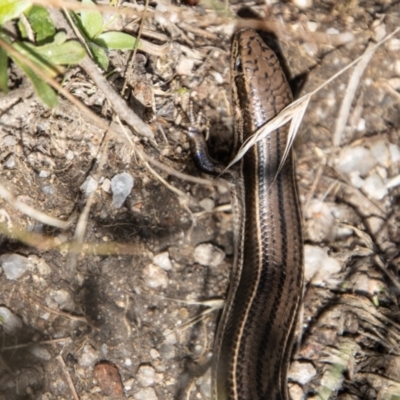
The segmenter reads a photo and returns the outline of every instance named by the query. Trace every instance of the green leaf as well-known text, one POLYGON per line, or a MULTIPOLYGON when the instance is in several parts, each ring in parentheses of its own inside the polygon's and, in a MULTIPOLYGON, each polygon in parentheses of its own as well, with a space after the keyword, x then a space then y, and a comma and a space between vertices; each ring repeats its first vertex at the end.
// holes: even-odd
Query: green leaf
POLYGON ((30 24, 32 29, 36 36, 36 43, 42 43, 48 40, 54 36, 56 31, 53 23, 47 10, 43 7, 34 5, 29 9, 25 12, 25 14, 30 24))
POLYGON ((64 33, 61 34, 62 40, 57 33, 53 43, 41 46, 34 46, 27 44, 28 47, 34 52, 40 55, 51 63, 57 65, 72 65, 77 64, 82 61, 86 54, 84 49, 78 41, 73 40, 65 42, 66 37, 64 33))
POLYGON ((73 65, 82 61, 86 54, 84 49, 78 41, 73 40, 65 42, 66 36, 62 31, 54 37, 54 41, 52 43, 41 46, 35 46, 27 42, 14 42, 13 47, 21 53, 26 58, 30 60, 51 77, 53 77, 64 71, 59 65, 73 65))
MULTIPOLYGON (((97 37, 101 33, 103 29, 103 19, 102 15, 99 11, 95 10, 84 10, 80 12, 80 21, 83 29, 88 38, 93 39, 97 37)), ((86 4, 95 5, 91 0, 82 0, 82 4, 86 4)))
POLYGON ((133 36, 122 32, 109 31, 101 34, 98 37, 95 41, 97 44, 108 49, 121 50, 132 50, 134 47, 137 39, 133 36))
POLYGON ((88 42, 88 45, 93 55, 95 61, 103 70, 107 71, 108 69, 109 61, 106 53, 104 49, 92 42, 88 42))
POLYGON ((0 89, 3 93, 7 93, 8 91, 8 87, 7 83, 8 79, 8 57, 6 51, 2 48, 0 48, 0 89))
MULTIPOLYGON (((12 45, 23 57, 28 59, 34 63, 45 73, 49 76, 54 77, 61 73, 63 69, 57 66, 53 63, 46 57, 37 52, 37 48, 29 43, 25 42, 14 42, 12 45)), ((14 61, 18 61, 15 58, 11 56, 14 61)))
POLYGON ((24 22, 20 19, 17 20, 17 25, 20 32, 20 34, 23 39, 27 39, 28 37, 28 33, 24 22))
POLYGON ((27 9, 31 6, 31 2, 28 0, 0 0, 0 25, 2 25, 6 22, 12 19, 16 18, 27 9))
POLYGON ((25 73, 31 81, 37 94, 44 104, 51 108, 56 107, 58 103, 57 96, 54 90, 45 81, 38 77, 36 73, 29 68, 26 64, 19 61, 19 60, 13 59, 25 73))

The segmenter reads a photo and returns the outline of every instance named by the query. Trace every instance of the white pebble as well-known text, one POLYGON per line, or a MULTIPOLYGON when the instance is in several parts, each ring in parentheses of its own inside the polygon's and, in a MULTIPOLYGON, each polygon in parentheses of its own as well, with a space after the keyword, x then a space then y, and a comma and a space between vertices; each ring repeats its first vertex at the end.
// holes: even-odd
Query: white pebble
POLYGON ((202 265, 212 267, 217 267, 224 259, 225 255, 223 251, 217 247, 210 244, 200 244, 195 248, 194 253, 194 258, 196 262, 202 265))
POLYGON ((215 201, 210 198, 203 198, 199 203, 200 206, 206 211, 210 212, 214 209, 215 205, 215 201))
POLYGON ((90 195, 93 191, 97 190, 98 184, 98 183, 95 179, 90 176, 89 175, 80 187, 80 190, 83 192, 86 197, 90 195))
POLYGON ((45 260, 34 255, 29 256, 29 258, 31 261, 33 265, 35 265, 38 271, 41 275, 49 275, 52 271, 50 267, 46 262, 45 260))
POLYGON ((134 394, 134 399, 137 400, 158 400, 158 398, 153 388, 149 387, 147 388, 145 388, 139 391, 134 394))
POLYGON ((15 280, 19 278, 27 271, 33 267, 31 261, 27 258, 23 256, 16 254, 5 254, 0 257, 0 263, 8 280, 15 280))
POLYGON ((81 367, 90 367, 94 365, 97 361, 99 357, 99 353, 90 345, 84 345, 82 354, 79 358, 78 362, 81 367))
POLYGON ((326 33, 332 35, 336 35, 340 33, 338 30, 338 29, 331 27, 332 28, 328 28, 326 31, 326 33))
POLYGON ((132 378, 130 378, 123 382, 124 388, 127 392, 128 391, 132 390, 133 384, 134 386, 135 380, 132 378))
POLYGON ((111 189, 113 193, 113 206, 117 209, 121 207, 124 202, 129 195, 134 185, 134 178, 128 173, 124 172, 114 176, 111 181, 111 189))
POLYGON ((394 38, 393 38, 389 40, 388 41, 386 46, 389 51, 397 52, 400 51, 400 39, 394 38))
POLYGON ((320 285, 322 286, 326 283, 328 283, 332 275, 339 272, 341 268, 339 262, 335 259, 329 256, 326 249, 321 248, 317 246, 305 245, 304 248, 304 257, 305 275, 304 277, 306 282, 311 282, 316 285, 320 285))
POLYGON ((307 362, 300 362, 296 361, 291 364, 290 369, 288 374, 288 378, 303 385, 307 384, 316 374, 317 372, 313 365, 311 363, 307 362))
POLYGON ((8 136, 3 137, 2 141, 2 145, 5 146, 12 147, 10 146, 15 146, 17 144, 17 140, 16 137, 10 135, 6 135, 8 136))
POLYGON ((44 347, 37 345, 35 345, 29 348, 29 352, 37 358, 42 360, 49 361, 52 357, 51 353, 46 349, 44 347))
POLYGON ((4 330, 6 334, 14 334, 20 330, 23 326, 22 320, 17 316, 11 312, 8 308, 4 307, 0 307, 0 323, 4 330))
POLYGON ((129 368, 130 367, 132 366, 132 360, 130 358, 126 358, 124 361, 124 366, 129 368))
POLYGON ((12 169, 15 168, 16 162, 15 164, 15 159, 13 155, 9 156, 11 157, 8 157, 4 164, 4 167, 8 169, 12 169))
POLYGON ((148 264, 143 270, 143 278, 145 282, 149 287, 154 289, 157 288, 163 288, 167 287, 168 283, 168 276, 167 272, 158 266, 157 266, 153 264, 148 264))
MULTIPOLYGON (((304 392, 301 386, 297 384, 293 383, 290 383, 288 387, 289 392, 291 400, 303 400, 305 396, 304 397, 304 392)), ((308 396, 308 400, 311 400, 310 396, 309 398, 308 396)))
POLYGON ((400 149, 397 145, 393 144, 390 144, 389 146, 389 150, 392 164, 393 163, 398 163, 400 160, 400 149))
POLYGON ((336 167, 338 171, 345 174, 349 174, 352 172, 357 171, 361 176, 367 174, 376 164, 376 160, 371 151, 361 146, 355 147, 347 147, 343 149, 340 153, 336 162, 336 167))
POLYGON ((160 353, 157 351, 159 350, 157 350, 153 348, 153 349, 150 350, 150 356, 154 359, 158 358, 160 357, 160 353))
POLYGON ((313 21, 307 21, 306 24, 307 27, 310 32, 316 32, 318 28, 319 24, 317 22, 313 21))
POLYGON ((169 253, 167 251, 157 254, 153 259, 153 263, 158 266, 167 271, 170 270, 171 270, 172 267, 171 262, 169 257, 169 253))
POLYGON ((393 67, 394 69, 395 74, 399 76, 400 76, 400 60, 396 60, 394 63, 393 67))
POLYGON ((390 163, 389 150, 384 140, 380 140, 376 142, 369 148, 374 156, 381 166, 388 167, 390 163))
POLYGON ((58 290, 51 290, 49 294, 46 299, 46 301, 51 307, 51 303, 56 303, 58 307, 59 308, 65 310, 73 311, 75 307, 74 301, 72 296, 71 293, 66 290, 62 289, 58 290))
POLYGON ((105 180, 104 178, 103 184, 102 182, 101 188, 104 192, 109 193, 111 188, 111 182, 107 177, 105 180))
POLYGON ((177 74, 180 75, 190 75, 192 74, 192 70, 194 66, 194 60, 190 58, 185 57, 181 57, 177 65, 176 70, 177 74))
POLYGON ((293 3, 298 7, 302 9, 308 8, 312 6, 312 0, 293 0, 293 3))
POLYGON ((374 173, 366 179, 362 187, 362 189, 370 198, 378 200, 382 200, 388 193, 387 187, 386 187, 381 178, 378 174, 374 173))
POLYGON ((155 369, 152 367, 147 365, 143 365, 141 366, 140 366, 138 371, 136 377, 138 381, 142 386, 146 387, 150 386, 154 384, 155 376, 155 369))

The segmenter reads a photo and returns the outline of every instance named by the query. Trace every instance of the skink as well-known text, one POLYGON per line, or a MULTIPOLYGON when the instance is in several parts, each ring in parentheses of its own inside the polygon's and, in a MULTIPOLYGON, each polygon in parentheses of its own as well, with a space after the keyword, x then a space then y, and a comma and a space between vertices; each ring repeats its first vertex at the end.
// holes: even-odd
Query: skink
MULTIPOLYGON (((292 154, 290 153, 281 170, 277 173, 288 138, 288 128, 284 126, 275 131, 252 147, 243 157, 236 180, 236 189, 233 204, 236 254, 226 302, 216 335, 212 373, 212 400, 288 400, 287 371, 292 348, 294 332, 303 288, 303 251, 301 222, 292 154)), ((292 101, 291 91, 276 56, 254 30, 242 30, 234 34, 231 57, 231 73, 235 122, 235 141, 239 146, 260 127, 276 115, 292 101)), ((197 162, 210 172, 212 163, 205 150, 197 151, 197 162)), ((202 144, 197 143, 192 149, 202 148, 202 144)))

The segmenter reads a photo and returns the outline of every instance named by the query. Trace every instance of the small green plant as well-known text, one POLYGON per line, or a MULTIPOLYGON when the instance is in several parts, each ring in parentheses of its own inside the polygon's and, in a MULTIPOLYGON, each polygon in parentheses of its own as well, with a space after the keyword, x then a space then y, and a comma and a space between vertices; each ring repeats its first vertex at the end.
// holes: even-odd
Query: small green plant
POLYGON ((7 69, 9 57, 15 62, 31 81, 40 99, 51 108, 57 105, 57 95, 48 83, 44 80, 29 66, 29 61, 50 77, 53 78, 64 71, 63 65, 73 65, 78 63, 85 57, 85 51, 78 41, 74 40, 67 41, 65 32, 57 32, 53 23, 47 11, 44 7, 32 5, 28 0, 3 0, 0 6, 0 39, 11 47, 16 52, 11 52, 4 48, 0 48, 0 90, 6 93, 8 89, 8 80, 7 69), (14 19, 18 19, 17 24, 21 40, 16 40, 3 25, 14 19), (30 39, 28 31, 32 33, 30 39))
MULTIPOLYGON (((116 31, 104 31, 107 27, 101 13, 97 10, 84 10, 76 14, 72 14, 77 27, 78 27, 84 38, 92 54, 94 59, 99 66, 106 71, 108 68, 109 62, 106 50, 130 50, 134 49, 137 40, 135 37, 125 33, 116 31)), ((82 0, 82 4, 86 4, 95 5, 91 0, 82 0)))
MULTIPOLYGON (((8 71, 7 67, 10 59, 20 68, 31 81, 39 97, 47 106, 52 107, 57 106, 57 95, 50 85, 28 65, 33 64, 45 73, 47 77, 53 78, 64 72, 64 65, 75 65, 82 61, 86 53, 82 45, 77 40, 67 40, 65 33, 61 31, 57 32, 48 12, 44 7, 33 5, 27 0, 0 0, 0 38, 5 44, 0 49, 0 90, 7 94, 8 88, 8 71), (16 39, 5 26, 12 20, 16 20, 19 35, 16 39), (7 50, 7 44, 15 51, 7 50)), ((136 38, 125 33, 114 31, 105 31, 107 27, 101 13, 97 9, 83 10, 77 13, 71 13, 74 22, 81 33, 96 63, 106 71, 109 65, 107 50, 113 49, 120 50, 132 50, 136 44, 136 38)), ((82 4, 96 5, 90 0, 82 0, 82 4)))

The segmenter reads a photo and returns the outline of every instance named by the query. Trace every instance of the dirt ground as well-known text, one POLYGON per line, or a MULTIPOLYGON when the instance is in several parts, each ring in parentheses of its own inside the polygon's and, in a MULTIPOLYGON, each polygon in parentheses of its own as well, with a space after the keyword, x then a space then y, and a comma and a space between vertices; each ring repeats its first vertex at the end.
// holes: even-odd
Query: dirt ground
MULTIPOLYGON (((116 119, 123 112, 107 101, 111 95, 97 87, 85 68, 73 67, 64 75, 63 86, 114 128, 106 133, 88 115, 61 97, 59 107, 51 111, 40 104, 28 81, 14 65, 10 66, 10 93, 0 96, 0 232, 0 399, 120 399, 153 400, 210 398, 210 362, 218 312, 200 302, 224 298, 234 255, 228 187, 199 172, 190 157, 188 141, 177 111, 187 109, 189 97, 209 120, 211 154, 225 161, 229 159, 232 128, 229 70, 230 37, 238 25, 273 29, 297 97, 310 93, 397 28, 400 22, 400 1, 314 1, 312 6, 301 9, 293 2, 230 4, 226 10, 222 4, 201 3, 195 7, 162 0, 149 3, 142 38, 154 46, 136 55, 129 88, 128 104, 150 128, 154 137, 144 137, 116 119), (134 179, 130 194, 119 208, 110 186, 123 172, 134 179), (182 176, 144 159, 143 153, 186 176, 182 176), (14 259, 22 272, 9 269, 14 259), (236 15, 253 19, 239 22, 236 15)), ((312 95, 296 140, 297 174, 304 223, 306 278, 304 299, 289 376, 289 389, 293 399, 389 400, 400 399, 399 227, 400 121, 400 32, 373 50, 363 72, 359 64, 312 95), (347 102, 350 106, 348 115, 341 107, 347 102)), ((109 78, 115 91, 120 92, 130 53, 110 52, 110 63, 117 68, 109 78)), ((137 34, 141 19, 129 14, 114 19, 114 27, 137 34)), ((131 13, 142 12, 145 6, 140 2, 130 4, 131 13)))

